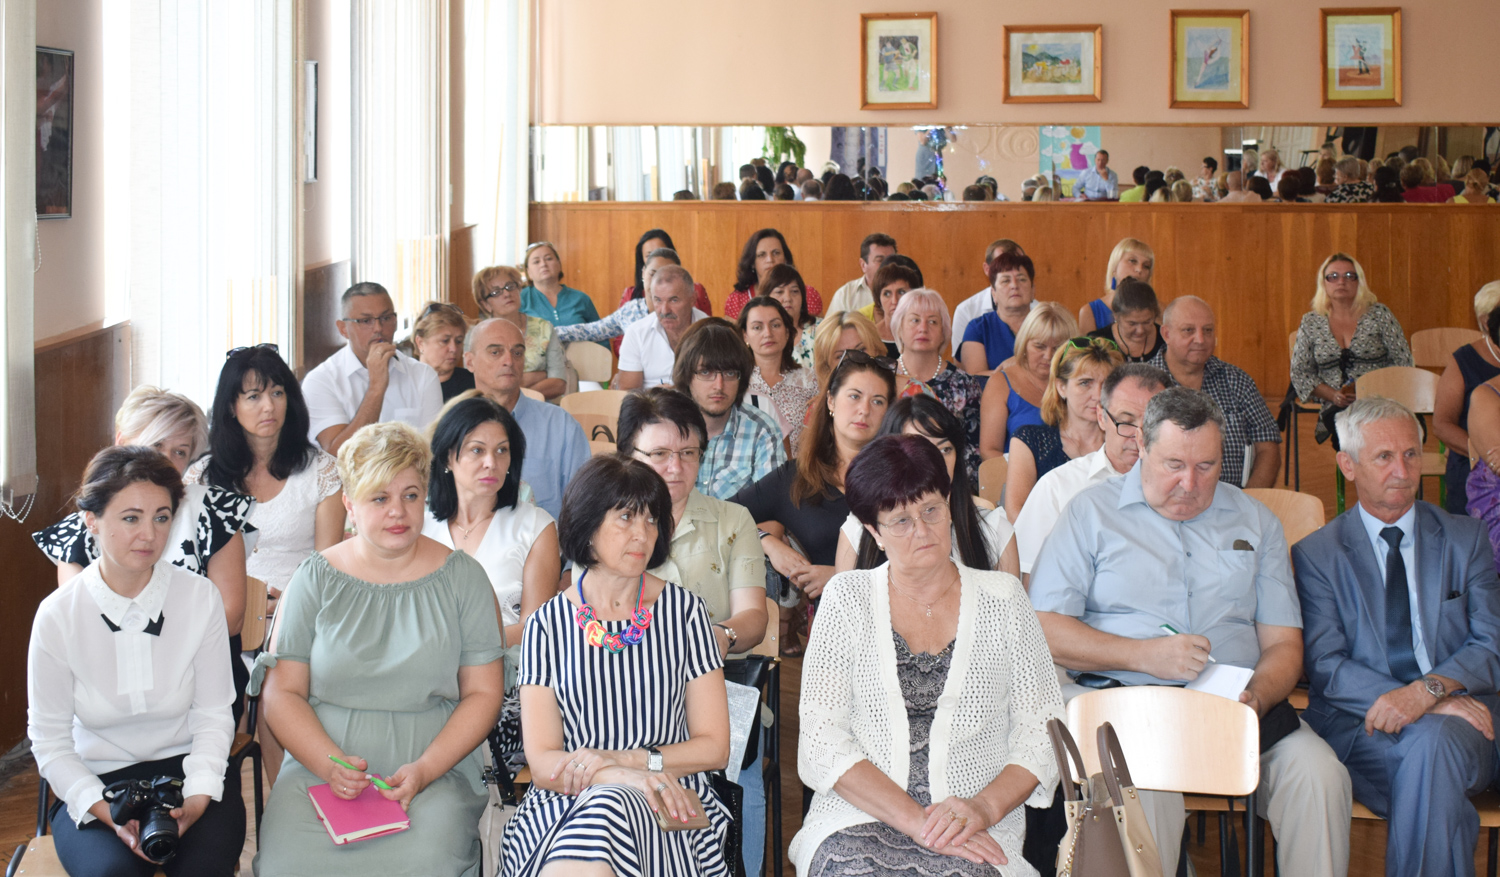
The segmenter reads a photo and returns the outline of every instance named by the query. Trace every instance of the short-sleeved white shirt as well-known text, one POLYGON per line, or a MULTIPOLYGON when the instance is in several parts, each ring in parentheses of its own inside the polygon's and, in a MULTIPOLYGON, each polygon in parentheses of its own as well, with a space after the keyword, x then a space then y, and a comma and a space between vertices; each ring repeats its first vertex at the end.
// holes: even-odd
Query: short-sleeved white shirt
MULTIPOLYGON (((675 353, 657 315, 653 313, 627 326, 619 351, 619 371, 641 372, 643 376, 643 386, 672 385, 672 373, 675 362, 675 353)), ((690 321, 694 323, 708 316, 694 307, 690 321)))
POLYGON ((1043 544, 1070 500, 1085 488, 1122 474, 1115 470, 1102 448, 1069 461, 1043 475, 1034 486, 1015 522, 1015 535, 1022 574, 1029 575, 1043 544))
MULTIPOLYGON (((369 372, 347 345, 307 374, 302 383, 302 390, 309 412, 310 422, 309 437, 316 445, 319 433, 333 426, 346 425, 353 420, 370 384, 369 372)), ((441 385, 436 373, 431 367, 398 351, 389 363, 390 378, 379 418, 380 422, 401 421, 423 430, 437 417, 443 403, 441 385)))

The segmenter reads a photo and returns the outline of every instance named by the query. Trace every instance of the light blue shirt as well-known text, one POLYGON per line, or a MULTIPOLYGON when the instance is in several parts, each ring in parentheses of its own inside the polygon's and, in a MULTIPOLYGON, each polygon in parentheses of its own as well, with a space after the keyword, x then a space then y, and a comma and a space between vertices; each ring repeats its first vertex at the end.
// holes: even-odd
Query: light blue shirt
POLYGON ((526 451, 522 468, 522 478, 533 490, 533 501, 556 519, 560 518, 561 505, 563 493, 574 474, 590 457, 590 446, 578 421, 558 406, 532 400, 522 393, 512 413, 526 438, 526 451))
MULTIPOLYGON (((1210 639, 1212 656, 1221 663, 1253 669, 1261 655, 1255 624, 1301 628, 1301 614, 1282 525, 1270 510, 1231 485, 1217 483, 1211 506, 1192 520, 1177 522, 1162 516, 1145 501, 1138 463, 1129 473, 1085 489, 1070 502, 1043 545, 1031 575, 1030 596, 1035 609, 1072 616, 1101 632, 1139 640, 1163 636, 1162 624, 1210 639)), ((1184 680, 1163 680, 1132 670, 1095 671, 1128 684, 1174 684, 1184 680)))
POLYGON ((1360 503, 1359 507, 1359 518, 1366 530, 1373 549, 1382 584, 1385 580, 1389 544, 1379 535, 1386 526, 1395 526, 1404 533, 1398 547, 1406 569, 1408 600, 1411 608, 1412 642, 1417 663, 1421 673, 1425 675, 1431 672, 1433 664, 1424 640, 1420 605, 1418 597, 1417 565, 1415 547, 1415 504, 1392 525, 1388 525, 1372 515, 1360 503))
POLYGON ((1093 166, 1081 172, 1075 181, 1073 192, 1075 196, 1080 193, 1093 200, 1110 199, 1117 199, 1119 194, 1118 178, 1114 171, 1106 168, 1102 176, 1093 166))

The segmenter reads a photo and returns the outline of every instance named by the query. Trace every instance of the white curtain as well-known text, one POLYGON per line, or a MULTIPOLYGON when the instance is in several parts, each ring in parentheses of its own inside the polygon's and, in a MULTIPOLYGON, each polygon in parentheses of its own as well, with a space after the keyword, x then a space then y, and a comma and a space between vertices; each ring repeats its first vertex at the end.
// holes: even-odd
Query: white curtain
POLYGON ((524 0, 464 0, 465 161, 465 222, 473 224, 474 267, 518 263, 528 241, 529 103, 530 87, 531 3, 524 0))
POLYGON ((35 154, 36 108, 35 79, 36 75, 35 0, 0 0, 0 64, 4 77, 0 93, 0 202, 3 206, 4 271, 0 275, 0 346, 0 418, 0 511, 23 515, 37 486, 33 340, 33 282, 36 235, 35 154))

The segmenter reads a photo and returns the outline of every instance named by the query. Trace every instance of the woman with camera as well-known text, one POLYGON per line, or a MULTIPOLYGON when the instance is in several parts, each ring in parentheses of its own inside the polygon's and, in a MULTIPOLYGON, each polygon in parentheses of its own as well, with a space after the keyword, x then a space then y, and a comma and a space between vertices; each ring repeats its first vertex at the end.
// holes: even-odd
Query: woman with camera
POLYGON ((184 491, 180 474, 164 455, 149 447, 115 446, 100 452, 89 464, 76 500, 82 520, 99 550, 99 557, 42 601, 34 619, 28 654, 28 734, 39 771, 59 798, 49 814, 59 858, 69 875, 152 875, 164 858, 167 875, 233 875, 245 838, 245 813, 238 773, 225 770, 235 727, 230 708, 236 692, 224 656, 229 643, 224 608, 216 587, 206 579, 161 560, 184 491))

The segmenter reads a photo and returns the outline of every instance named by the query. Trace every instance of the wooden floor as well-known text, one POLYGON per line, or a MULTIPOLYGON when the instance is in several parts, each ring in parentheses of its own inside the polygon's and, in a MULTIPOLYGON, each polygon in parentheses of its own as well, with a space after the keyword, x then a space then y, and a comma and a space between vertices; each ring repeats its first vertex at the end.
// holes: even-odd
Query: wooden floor
MULTIPOLYGON (((785 845, 801 826, 802 786, 797 776, 795 758, 798 730, 797 706, 800 694, 801 659, 783 660, 781 709, 782 791, 781 811, 785 845)), ((0 862, 8 862, 15 847, 24 844, 34 835, 37 780, 34 768, 12 777, 0 787, 0 862)), ((1313 417, 1300 417, 1302 490, 1322 498, 1328 517, 1335 514, 1333 453, 1327 445, 1318 445, 1312 440, 1313 417)), ((1352 855, 1349 874, 1359 877, 1384 873, 1385 823, 1356 821, 1351 829, 1352 855)), ((1197 875, 1219 875, 1217 819, 1209 818, 1205 840, 1200 845, 1196 839, 1196 818, 1190 818, 1189 827, 1194 832, 1188 849, 1197 875)), ((249 862, 254 853, 253 823, 248 832, 241 874, 250 875, 249 862)), ((1476 870, 1483 875, 1486 863, 1483 836, 1476 852, 1476 870)), ((249 815, 251 788, 248 760, 242 785, 249 815)), ((1427 482, 1428 498, 1436 502, 1436 481, 1427 482)), ((1352 484, 1348 490, 1348 502, 1352 505, 1356 498, 1352 484)), ((1271 844, 1267 838, 1267 859, 1269 863, 1271 844)), ((786 877, 793 873, 788 862, 785 872, 786 877)))

